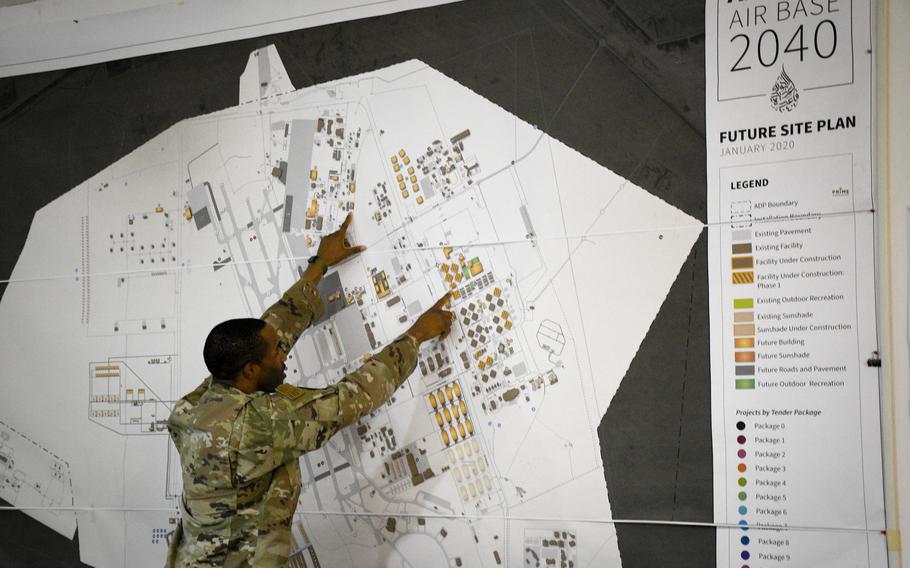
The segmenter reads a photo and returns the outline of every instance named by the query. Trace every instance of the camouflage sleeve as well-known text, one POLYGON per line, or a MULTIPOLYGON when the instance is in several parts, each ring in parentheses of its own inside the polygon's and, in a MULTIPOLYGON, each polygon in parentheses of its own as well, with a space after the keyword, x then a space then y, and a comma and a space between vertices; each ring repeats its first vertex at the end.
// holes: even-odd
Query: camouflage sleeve
POLYGON ((348 374, 330 388, 331 394, 314 401, 317 419, 335 430, 348 426, 361 417, 373 411, 390 398, 392 394, 410 375, 416 367, 419 343, 409 335, 402 335, 378 353, 371 357, 358 369, 348 374))
POLYGON ((213 378, 209 376, 195 389, 175 402, 171 408, 167 424, 168 431, 175 445, 180 444, 180 428, 175 426, 172 421, 185 408, 194 406, 202 396, 208 389, 213 378))
POLYGON ((324 307, 322 299, 313 283, 300 279, 283 294, 281 298, 264 312, 261 318, 278 332, 279 346, 288 353, 305 329, 321 318, 324 312, 324 307))
POLYGON ((332 435, 383 404, 414 370, 419 346, 418 341, 407 335, 403 335, 372 357, 357 370, 347 375, 334 385, 323 389, 306 389, 283 384, 275 394, 261 396, 253 400, 245 409, 239 441, 237 474, 241 482, 258 477, 273 469, 325 444, 332 435))

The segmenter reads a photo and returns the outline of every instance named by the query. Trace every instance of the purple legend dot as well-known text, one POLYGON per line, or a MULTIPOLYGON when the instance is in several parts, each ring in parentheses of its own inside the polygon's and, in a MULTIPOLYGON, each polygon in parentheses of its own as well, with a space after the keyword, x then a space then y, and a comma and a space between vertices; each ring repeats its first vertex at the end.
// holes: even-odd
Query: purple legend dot
POLYGON ((745 550, 741 552, 741 558, 744 560, 748 560, 750 557, 750 555, 748 551, 745 550))
POLYGON ((746 451, 742 449, 739 449, 737 453, 738 457, 741 458, 741 459, 746 457, 746 451))

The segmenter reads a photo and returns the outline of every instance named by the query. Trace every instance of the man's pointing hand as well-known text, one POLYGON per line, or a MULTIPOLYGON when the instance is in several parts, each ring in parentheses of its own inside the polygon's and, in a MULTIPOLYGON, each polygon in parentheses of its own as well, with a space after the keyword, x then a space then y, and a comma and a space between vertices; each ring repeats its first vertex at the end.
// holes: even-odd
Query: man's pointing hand
POLYGON ((336 231, 322 238, 318 248, 317 256, 331 266, 341 262, 348 258, 357 254, 366 249, 366 246, 348 246, 346 239, 346 232, 352 221, 352 214, 349 213, 339 229, 336 231))
POLYGON ((421 315, 407 332, 420 343, 436 337, 443 338, 449 333, 455 314, 445 309, 451 298, 451 292, 449 292, 434 304, 431 308, 421 315))

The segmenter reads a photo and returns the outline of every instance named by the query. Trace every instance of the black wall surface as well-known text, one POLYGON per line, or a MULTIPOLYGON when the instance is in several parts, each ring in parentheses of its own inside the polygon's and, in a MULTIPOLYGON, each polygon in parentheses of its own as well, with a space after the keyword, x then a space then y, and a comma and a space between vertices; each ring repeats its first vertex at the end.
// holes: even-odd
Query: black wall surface
MULTIPOLYGON (((24 242, 35 211, 178 121, 237 104, 237 81, 251 51, 274 42, 297 89, 417 58, 698 219, 705 220, 704 34, 703 1, 679 0, 465 0, 455 4, 218 45, 0 80, 0 278, 8 279, 24 242)), ((708 352, 706 234, 701 234, 599 428, 613 518, 711 522, 713 512, 708 352)), ((620 524, 617 531, 624 567, 704 567, 715 565, 714 529, 620 524)), ((0 511, 0 566, 78 566, 78 547, 21 513, 0 511)))

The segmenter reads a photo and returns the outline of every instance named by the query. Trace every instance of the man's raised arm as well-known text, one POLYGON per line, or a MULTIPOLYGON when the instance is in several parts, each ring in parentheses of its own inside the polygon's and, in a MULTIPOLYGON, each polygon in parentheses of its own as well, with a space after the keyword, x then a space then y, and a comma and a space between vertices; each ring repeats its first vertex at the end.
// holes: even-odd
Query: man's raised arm
POLYGON ((300 279, 285 292, 279 300, 265 311, 261 318, 278 332, 279 345, 286 353, 290 351, 305 329, 321 318, 324 311, 323 299, 319 296, 316 286, 328 268, 364 250, 363 246, 350 247, 345 242, 346 232, 352 220, 350 212, 339 229, 323 238, 320 243, 317 255, 308 260, 308 267, 300 279))

